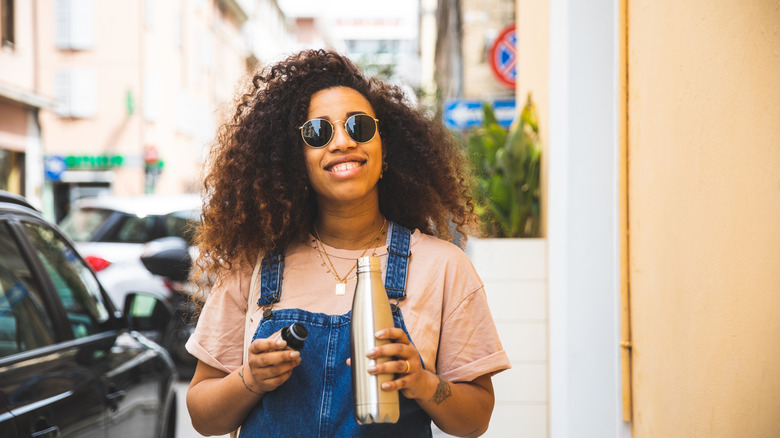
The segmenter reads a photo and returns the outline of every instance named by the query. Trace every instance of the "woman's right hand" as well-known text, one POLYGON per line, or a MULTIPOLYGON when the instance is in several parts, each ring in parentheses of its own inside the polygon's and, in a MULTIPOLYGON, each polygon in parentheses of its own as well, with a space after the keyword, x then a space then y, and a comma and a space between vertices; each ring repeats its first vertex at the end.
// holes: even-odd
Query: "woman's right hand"
POLYGON ((275 335, 265 339, 256 339, 250 344, 247 363, 242 366, 241 375, 248 390, 261 396, 266 393, 275 389, 290 378, 293 369, 300 364, 302 359, 299 351, 287 348, 287 343, 281 339, 274 339, 275 335))

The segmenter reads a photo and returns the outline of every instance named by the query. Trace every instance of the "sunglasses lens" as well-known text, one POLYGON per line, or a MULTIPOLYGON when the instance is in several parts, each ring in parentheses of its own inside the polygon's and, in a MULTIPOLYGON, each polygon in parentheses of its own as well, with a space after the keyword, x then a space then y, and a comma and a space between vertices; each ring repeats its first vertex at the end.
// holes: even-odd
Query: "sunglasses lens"
POLYGON ((351 138, 357 142, 362 143, 370 141, 375 136, 377 128, 376 122, 371 116, 364 114, 357 114, 347 119, 345 126, 346 131, 351 138))
POLYGON ((332 126, 328 121, 321 119, 314 119, 306 122, 303 126, 301 131, 304 140, 310 147, 319 148, 325 146, 330 140, 332 136, 332 126))

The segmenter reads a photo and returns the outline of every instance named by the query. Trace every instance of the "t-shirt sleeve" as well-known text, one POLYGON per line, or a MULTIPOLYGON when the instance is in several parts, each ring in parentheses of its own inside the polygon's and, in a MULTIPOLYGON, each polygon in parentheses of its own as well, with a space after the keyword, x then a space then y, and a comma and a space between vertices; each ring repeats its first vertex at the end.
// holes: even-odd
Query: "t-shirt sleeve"
POLYGON ((469 260, 464 256, 459 263, 457 280, 449 283, 453 289, 445 301, 437 362, 437 372, 445 379, 451 381, 471 381, 478 377, 488 374, 492 375, 511 367, 510 361, 501 344, 488 304, 484 287, 469 260), (462 292, 458 292, 458 288, 464 288, 462 292))
POLYGON ((234 270, 221 277, 213 286, 199 317, 195 331, 186 344, 186 349, 199 360, 212 367, 230 373, 241 365, 243 358, 243 343, 247 302, 251 274, 240 270, 234 270))

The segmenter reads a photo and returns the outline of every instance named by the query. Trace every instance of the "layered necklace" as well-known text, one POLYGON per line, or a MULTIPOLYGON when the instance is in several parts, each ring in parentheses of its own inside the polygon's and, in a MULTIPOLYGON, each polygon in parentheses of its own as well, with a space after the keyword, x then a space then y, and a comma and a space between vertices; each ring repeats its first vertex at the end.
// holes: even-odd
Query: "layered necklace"
MULTIPOLYGON (((316 239, 316 247, 318 252, 318 256, 326 270, 333 275, 337 282, 335 289, 335 295, 346 295, 346 283, 350 280, 355 279, 357 275, 350 277, 349 276, 357 266, 357 260, 348 272, 342 276, 338 274, 323 244, 322 244, 315 224, 314 231, 316 239), (325 261, 322 257, 323 253, 327 262, 327 266, 325 261)), ((362 258, 373 245, 374 248, 373 256, 380 245, 378 240, 384 230, 387 220, 385 219, 378 232, 367 247, 360 256, 362 258)))

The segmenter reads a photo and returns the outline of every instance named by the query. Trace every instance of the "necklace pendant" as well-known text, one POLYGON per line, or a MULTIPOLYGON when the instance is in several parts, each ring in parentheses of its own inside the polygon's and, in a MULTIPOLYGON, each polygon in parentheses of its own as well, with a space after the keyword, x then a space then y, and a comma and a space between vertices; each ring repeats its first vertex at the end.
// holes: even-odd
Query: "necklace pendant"
POLYGON ((340 282, 336 284, 335 291, 335 295, 340 296, 342 296, 346 294, 346 283, 344 282, 340 282))

